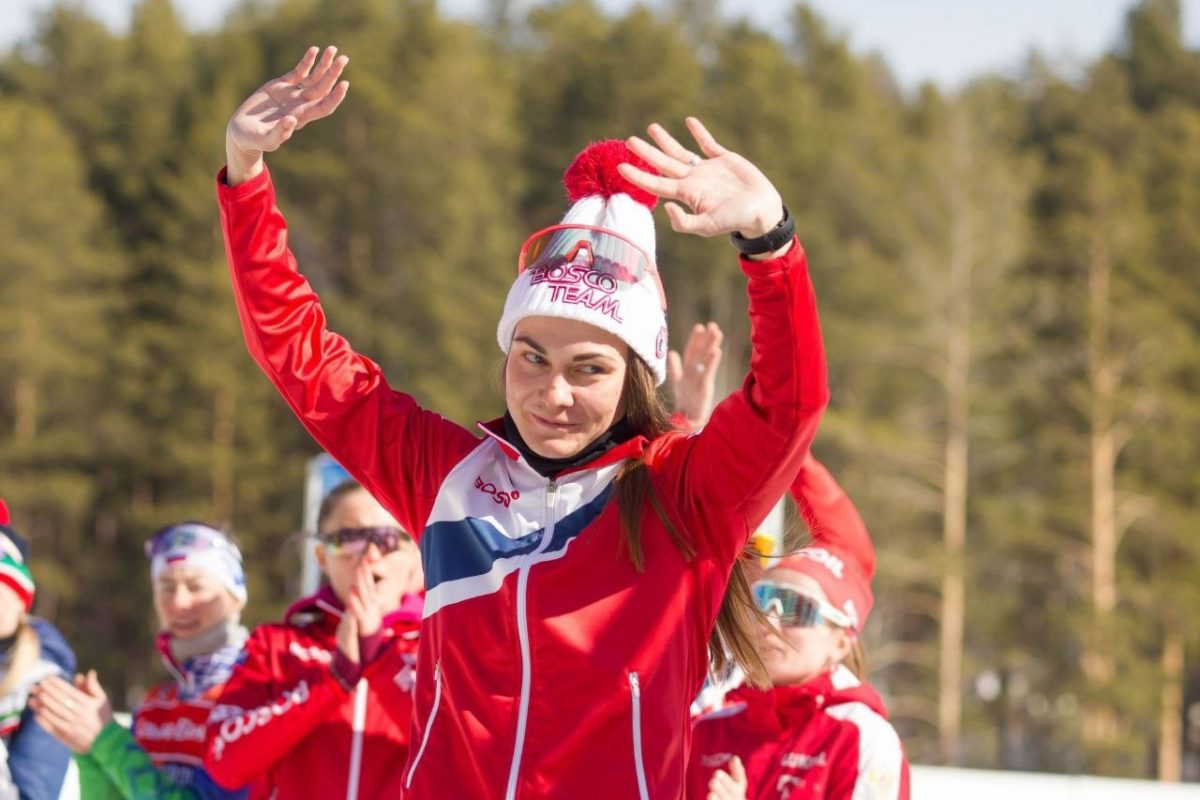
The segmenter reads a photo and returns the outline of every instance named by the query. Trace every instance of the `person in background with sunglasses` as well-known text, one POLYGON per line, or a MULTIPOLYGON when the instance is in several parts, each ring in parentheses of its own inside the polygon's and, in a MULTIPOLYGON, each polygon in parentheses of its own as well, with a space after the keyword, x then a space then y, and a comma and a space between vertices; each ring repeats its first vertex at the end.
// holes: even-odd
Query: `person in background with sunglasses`
MULTIPOLYGON (((766 680, 753 632, 765 623, 753 600, 737 554, 797 473, 827 400, 824 353, 806 260, 778 191, 752 162, 720 145, 696 117, 686 119, 694 151, 654 124, 648 137, 598 142, 581 151, 563 176, 570 205, 560 224, 533 233, 522 248, 496 332, 504 363, 505 414, 474 432, 420 407, 413 397, 390 387, 380 368, 327 328, 318 297, 299 273, 263 154, 275 150, 306 124, 333 113, 349 89, 336 48, 310 48, 290 72, 261 86, 235 111, 226 128, 227 159, 217 189, 235 300, 250 353, 319 443, 420 541, 426 581, 409 758, 404 770, 405 798, 680 797, 684 790, 690 733, 689 703, 703 682, 709 655, 742 660, 751 679, 766 680), (656 389, 666 378, 667 334, 664 295, 656 267, 653 207, 661 197, 676 232, 726 239, 746 280, 753 347, 748 378, 693 436, 675 429, 656 389)), ((469 216, 445 221, 447 242, 479 236, 469 216)), ((231 729, 231 740, 271 727, 281 699, 244 731, 231 729)), ((449 375, 449 379, 485 381, 486 375, 449 375)))
POLYGON ((71 759, 69 750, 58 742, 36 713, 36 693, 39 685, 57 676, 73 674, 75 667, 75 655, 59 631, 46 620, 30 615, 36 594, 36 586, 28 565, 29 541, 11 526, 7 506, 0 499, 0 798, 27 798, 31 800, 52 800, 59 796, 71 759))
POLYGON ((275 800, 324 797, 369 798, 401 796, 402 765, 407 757, 416 648, 423 599, 420 554, 412 539, 368 492, 352 481, 337 486, 326 496, 318 513, 316 556, 324 578, 320 591, 293 604, 281 622, 256 628, 209 721, 206 767, 218 782, 232 786, 252 781, 275 800))
POLYGON ((688 772, 689 800, 732 800, 778 798, 794 800, 908 800, 909 772, 903 749, 878 693, 862 679, 866 667, 859 637, 873 603, 870 583, 875 567, 874 548, 861 517, 833 476, 809 453, 793 485, 791 494, 811 533, 812 543, 774 563, 752 587, 756 601, 773 621, 774 629, 763 636, 762 653, 773 688, 766 690, 743 686, 728 692, 723 707, 697 718, 688 772))
POLYGON ((201 522, 185 522, 163 528, 146 542, 145 551, 150 563, 154 607, 160 628, 156 643, 172 680, 152 687, 134 711, 131 730, 113 719, 113 710, 94 670, 75 676, 73 684, 58 677, 41 681, 34 696, 39 723, 75 754, 79 772, 81 796, 85 800, 213 799, 228 800, 247 797, 247 788, 223 789, 202 768, 207 719, 216 699, 228 679, 248 634, 239 619, 248 597, 240 550, 224 532, 201 522))

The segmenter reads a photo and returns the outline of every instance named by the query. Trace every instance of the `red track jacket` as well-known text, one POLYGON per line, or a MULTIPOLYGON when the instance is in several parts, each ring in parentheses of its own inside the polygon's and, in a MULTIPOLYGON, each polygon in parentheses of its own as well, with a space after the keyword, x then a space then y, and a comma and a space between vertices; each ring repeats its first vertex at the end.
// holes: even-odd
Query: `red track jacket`
POLYGON ((703 715, 696 722, 688 776, 688 800, 704 800, 711 775, 717 768, 726 769, 732 755, 740 756, 747 770, 750 800, 906 800, 909 796, 909 772, 898 737, 888 721, 882 701, 871 686, 861 683, 846 667, 841 667, 801 686, 776 687, 767 691, 743 687, 730 692, 725 708, 703 715))
POLYGON ((827 399, 825 364, 813 294, 801 248, 767 262, 740 261, 748 282, 752 338, 751 370, 742 388, 719 405, 702 432, 632 440, 553 480, 540 477, 492 427, 477 435, 419 407, 412 397, 389 387, 379 367, 328 330, 316 296, 298 271, 267 173, 231 189, 218 179, 222 218, 238 308, 250 352, 316 440, 396 516, 406 530, 419 531, 427 591, 420 641, 412 746, 403 774, 408 798, 678 797, 683 794, 691 725, 688 708, 707 671, 707 645, 733 564, 746 541, 797 474, 827 399), (697 551, 686 560, 649 504, 639 524, 646 568, 636 572, 622 543, 616 503, 609 503, 617 470, 629 458, 643 458, 663 510, 697 551))
POLYGON ((419 611, 409 605, 385 618, 382 648, 353 687, 347 690, 335 677, 330 667, 336 650, 335 631, 342 614, 341 604, 327 587, 314 596, 295 603, 286 614, 285 623, 259 626, 245 644, 242 661, 234 670, 208 720, 205 769, 220 784, 229 788, 253 783, 253 794, 283 800, 309 798, 360 798, 364 800, 401 795, 399 766, 407 756, 419 611))

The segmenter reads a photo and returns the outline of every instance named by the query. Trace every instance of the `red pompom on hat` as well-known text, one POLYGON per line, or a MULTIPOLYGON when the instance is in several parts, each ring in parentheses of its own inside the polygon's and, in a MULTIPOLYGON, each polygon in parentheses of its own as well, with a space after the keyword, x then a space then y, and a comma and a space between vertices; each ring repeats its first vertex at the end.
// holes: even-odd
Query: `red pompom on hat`
POLYGON ((587 147, 575 158, 564 174, 563 181, 569 201, 574 203, 590 196, 610 197, 624 193, 651 210, 656 207, 658 197, 633 185, 619 173, 618 166, 623 163, 627 163, 653 175, 659 175, 658 170, 632 152, 624 141, 612 139, 595 142, 587 147))
POLYGON ((9 511, 3 499, 0 497, 0 525, 8 525, 10 521, 9 511))

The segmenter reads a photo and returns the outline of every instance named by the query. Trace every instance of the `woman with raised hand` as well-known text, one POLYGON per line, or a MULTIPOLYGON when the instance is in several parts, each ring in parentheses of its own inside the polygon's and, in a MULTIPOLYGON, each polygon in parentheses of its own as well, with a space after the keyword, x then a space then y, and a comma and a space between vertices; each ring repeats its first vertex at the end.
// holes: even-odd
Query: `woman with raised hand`
POLYGON ((482 437, 418 406, 412 397, 390 387, 378 366, 327 329, 318 298, 299 272, 263 158, 306 124, 331 113, 346 95, 345 56, 312 48, 288 74, 263 85, 235 112, 227 128, 227 166, 217 183, 236 301, 250 352, 313 436, 420 540, 427 593, 418 659, 412 748, 404 771, 405 797, 676 797, 683 794, 690 727, 688 705, 704 680, 710 650, 719 661, 730 651, 753 679, 764 679, 754 632, 760 618, 736 559, 747 539, 796 475, 827 399, 823 348, 805 259, 777 190, 751 162, 721 146, 696 118, 686 122, 700 152, 687 148, 656 124, 649 138, 597 143, 580 154, 564 176, 571 205, 563 221, 528 237, 497 330, 504 366, 505 415, 481 427, 482 437), (753 349, 750 371, 741 389, 720 404, 703 430, 693 435, 674 430, 655 388, 666 378, 665 298, 655 265, 652 207, 661 196, 674 230, 704 236, 731 235, 747 278, 753 349))
POLYGON ((401 794, 402 766, 407 756, 418 627, 420 622, 422 575, 418 547, 381 505, 357 483, 345 482, 325 496, 319 514, 315 555, 324 580, 318 593, 293 604, 280 624, 263 625, 255 630, 209 721, 207 770, 224 785, 254 784, 256 795, 283 800, 321 797, 396 797, 401 794))
POLYGON ((134 710, 131 730, 114 720, 112 707, 94 669, 72 681, 52 677, 39 683, 33 698, 39 723, 76 755, 83 800, 132 800, 209 798, 222 800, 247 797, 247 790, 239 786, 229 791, 215 784, 202 767, 207 718, 239 655, 248 633, 239 620, 248 596, 240 551, 224 532, 198 521, 165 526, 146 542, 153 590, 153 603, 160 631, 156 640, 163 662, 172 679, 153 687, 134 710))
POLYGON ((36 704, 33 698, 40 681, 75 672, 75 656, 59 631, 48 622, 30 614, 36 594, 36 584, 28 566, 29 542, 10 523, 7 506, 0 499, 0 743, 6 769, 0 768, 0 797, 18 797, 29 800, 52 800, 59 796, 71 759, 69 750, 58 742, 35 714, 36 704))
POLYGON ((692 800, 742 800, 786 797, 790 800, 908 800, 909 770, 899 738, 889 722, 882 698, 864 679, 865 668, 859 636, 872 606, 871 578, 875 568, 874 548, 862 519, 832 475, 810 453, 796 479, 791 492, 813 538, 810 544, 774 563, 753 586, 754 596, 775 627, 762 637, 762 655, 772 686, 768 690, 745 685, 727 693, 722 707, 696 719, 686 795, 692 800))

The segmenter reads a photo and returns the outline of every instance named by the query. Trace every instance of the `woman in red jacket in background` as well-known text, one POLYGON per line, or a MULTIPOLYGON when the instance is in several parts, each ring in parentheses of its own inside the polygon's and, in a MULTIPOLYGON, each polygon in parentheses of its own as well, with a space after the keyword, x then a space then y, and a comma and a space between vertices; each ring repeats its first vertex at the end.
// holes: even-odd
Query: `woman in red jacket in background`
POLYGON ((753 586, 755 598, 775 623, 774 633, 763 638, 763 658, 773 687, 766 691, 743 686, 728 693, 724 706, 696 719, 688 773, 688 797, 694 800, 729 800, 779 798, 787 800, 908 800, 909 773, 903 750, 879 694, 846 664, 862 661, 858 638, 872 606, 870 582, 875 566, 874 551, 867 530, 852 503, 828 471, 809 454, 793 485, 792 495, 810 528, 812 543, 775 563, 753 586))
POLYGON ((403 763, 407 756, 418 627, 421 614, 423 576, 416 544, 370 494, 351 481, 331 490, 319 511, 316 557, 326 582, 316 594, 294 603, 281 623, 256 628, 208 720, 206 770, 218 783, 226 786, 253 785, 253 795, 280 799, 326 797, 366 798, 399 797, 403 763))

